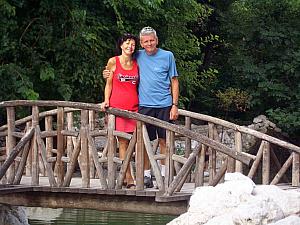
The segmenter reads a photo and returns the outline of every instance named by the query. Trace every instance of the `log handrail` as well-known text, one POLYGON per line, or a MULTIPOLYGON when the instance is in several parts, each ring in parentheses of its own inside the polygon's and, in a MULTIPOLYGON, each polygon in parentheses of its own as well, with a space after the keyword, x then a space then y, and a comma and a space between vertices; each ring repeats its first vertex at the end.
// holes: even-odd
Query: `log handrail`
MULTIPOLYGON (((101 187, 105 189, 120 189, 124 178, 124 173, 129 165, 131 155, 127 155, 123 162, 119 160, 122 167, 119 177, 115 177, 116 165, 116 142, 115 138, 119 136, 131 140, 129 151, 132 155, 135 145, 142 150, 144 146, 154 171, 159 191, 166 191, 164 195, 169 196, 180 190, 188 175, 191 171, 192 165, 196 162, 195 171, 200 172, 195 177, 197 186, 203 184, 204 173, 205 151, 209 151, 210 171, 209 184, 217 184, 231 165, 235 166, 237 171, 242 172, 242 164, 249 165, 255 159, 248 176, 253 177, 262 157, 263 165, 263 183, 267 185, 270 181, 270 144, 280 146, 293 152, 293 184, 297 186, 299 182, 299 161, 300 147, 246 127, 213 117, 179 109, 179 116, 185 116, 186 125, 178 125, 170 123, 134 112, 112 108, 106 110, 110 117, 107 130, 95 130, 89 119, 89 114, 101 111, 99 104, 61 101, 41 101, 17 100, 0 102, 0 107, 11 109, 17 106, 32 106, 33 114, 19 120, 14 120, 14 115, 10 117, 11 123, 0 127, 0 136, 7 136, 21 138, 16 148, 22 143, 27 134, 15 132, 15 126, 32 121, 32 127, 36 128, 33 136, 32 151, 33 155, 32 184, 39 185, 38 168, 38 148, 42 150, 42 158, 51 186, 68 186, 80 151, 80 163, 84 171, 82 171, 82 186, 88 188, 90 184, 89 178, 95 169, 90 165, 90 161, 95 164, 97 174, 100 179, 101 187), (166 129, 171 136, 167 138, 168 151, 164 154, 156 154, 157 145, 149 143, 144 124, 151 124, 166 129), (114 116, 119 116, 137 120, 139 125, 136 136, 114 130, 114 116), (254 136, 263 142, 257 156, 253 156, 242 151, 242 133, 254 136), (64 113, 81 110, 81 131, 75 131, 72 125, 64 131, 64 113), (217 130, 217 126, 222 126, 233 130, 235 134, 235 147, 231 148, 221 142, 217 130), (188 148, 185 157, 176 155, 174 151, 174 133, 184 137, 188 148), (40 131, 39 126, 39 120, 44 117, 51 117, 57 114, 57 131, 52 130, 40 131), (108 135, 108 141, 105 148, 106 153, 102 155, 99 160, 93 138, 100 135, 108 135), (196 119, 208 122, 208 135, 203 135, 191 129, 191 119, 196 119), (57 156, 50 162, 51 154, 54 150, 50 148, 50 154, 43 144, 42 138, 49 138, 57 136, 57 156), (64 137, 70 138, 70 144, 75 146, 68 157, 64 157, 64 137), (216 167, 216 151, 228 156, 217 173, 216 167), (160 175, 160 170, 156 160, 166 160, 166 177, 165 181, 160 175), (182 167, 177 174, 173 180, 174 161, 182 162, 182 167), (51 165, 52 161, 56 163, 57 182, 52 174, 51 165), (57 107, 57 109, 39 113, 39 107, 57 107), (107 183, 102 168, 103 163, 107 163, 108 172, 107 183), (198 142, 197 148, 191 148, 191 139, 198 142), (65 175, 63 167, 67 161, 68 169, 65 175), (78 135, 77 144, 74 143, 78 135)), ((143 190, 142 171, 137 171, 137 190, 143 190)), ((3 165, 7 166, 8 161, 13 162, 10 154, 0 169, 2 177, 5 173, 3 165)), ((274 182, 278 182, 281 176, 281 170, 274 182)), ((20 178, 18 174, 13 183, 17 184, 20 178)), ((14 145, 12 141, 8 150, 13 150, 14 145)), ((143 167, 143 163, 139 158, 136 162, 143 167)), ((140 153, 137 157, 144 157, 140 153)), ((23 167, 21 165, 19 173, 23 167)))
POLYGON ((273 144, 286 148, 295 152, 300 153, 300 147, 282 140, 276 138, 271 136, 252 129, 244 126, 237 125, 235 124, 221 119, 206 115, 179 109, 179 114, 183 116, 188 116, 192 118, 201 120, 209 122, 226 127, 235 131, 238 131, 242 133, 251 135, 258 138, 259 139, 264 140, 273 144))
MULTIPOLYGON (((187 111, 188 110, 179 109, 179 114, 183 116, 187 116, 192 118, 201 120, 209 122, 226 127, 245 134, 249 134, 260 139, 267 141, 271 143, 291 150, 300 154, 300 147, 282 140, 275 138, 271 136, 252 129, 247 127, 238 125, 221 119, 203 114, 187 111)), ((101 111, 99 104, 65 101, 52 101, 48 100, 44 101, 40 100, 14 100, 12 101, 6 101, 0 102, 0 107, 21 106, 29 106, 60 107, 64 107, 68 108, 68 110, 72 111, 80 109, 85 109, 90 110, 101 111)), ((118 109, 113 109, 111 108, 106 111, 113 114, 118 109)), ((121 113, 127 118, 130 112, 125 112, 121 113)), ((5 130, 5 126, 1 126, 0 131, 5 130)), ((29 121, 30 116, 28 116, 26 121, 29 121)), ((20 124, 16 120, 16 125, 20 124)), ((52 113, 56 112, 53 109, 52 113)))

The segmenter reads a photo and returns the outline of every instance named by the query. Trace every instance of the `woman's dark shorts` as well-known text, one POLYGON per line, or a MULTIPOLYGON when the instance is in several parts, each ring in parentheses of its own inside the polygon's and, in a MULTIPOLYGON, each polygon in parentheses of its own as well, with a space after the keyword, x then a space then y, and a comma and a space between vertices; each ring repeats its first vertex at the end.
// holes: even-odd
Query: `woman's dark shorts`
MULTIPOLYGON (((147 107, 139 106, 139 108, 138 112, 144 115, 150 116, 164 121, 171 122, 170 119, 170 114, 171 106, 168 107, 158 108, 147 107)), ((159 138, 166 139, 166 130, 162 128, 154 126, 155 125, 146 124, 146 126, 150 140, 154 140, 158 137, 159 138)))

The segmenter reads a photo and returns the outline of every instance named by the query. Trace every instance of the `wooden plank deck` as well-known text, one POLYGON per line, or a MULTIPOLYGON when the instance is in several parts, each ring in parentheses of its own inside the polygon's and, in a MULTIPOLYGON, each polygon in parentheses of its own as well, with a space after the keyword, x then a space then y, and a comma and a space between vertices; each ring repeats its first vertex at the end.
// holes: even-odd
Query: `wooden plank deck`
POLYGON ((188 201, 194 189, 194 183, 186 183, 183 187, 181 192, 171 197, 163 197, 161 192, 155 188, 149 188, 142 191, 138 191, 130 189, 122 189, 116 190, 112 189, 106 190, 100 189, 100 184, 99 179, 90 179, 90 188, 82 188, 82 183, 81 178, 73 178, 70 187, 50 187, 49 182, 47 177, 40 177, 38 186, 31 186, 31 177, 27 177, 23 176, 20 185, 0 185, 0 203, 14 205, 37 207, 64 208, 85 208, 101 210, 135 212, 160 214, 179 215, 187 211, 188 201))
MULTIPOLYGON (((40 177, 38 186, 31 186, 31 177, 27 177, 23 176, 20 185, 0 185, 0 203, 14 205, 37 207, 64 208, 85 208, 101 210, 136 212, 162 214, 179 215, 187 211, 189 199, 194 189, 194 183, 185 183, 181 191, 173 196, 169 197, 162 196, 158 189, 153 188, 140 191, 129 189, 111 190, 106 190, 100 189, 100 183, 98 179, 91 179, 90 188, 82 188, 81 178, 73 178, 70 187, 50 187, 49 182, 47 177, 40 177)), ((282 183, 277 185, 280 188, 284 190, 295 190, 300 192, 300 187, 292 187, 291 184, 282 183)))
MULTIPOLYGON (((67 192, 92 193, 112 195, 128 195, 133 196, 131 195, 142 196, 151 196, 153 197, 162 195, 157 188, 148 188, 142 191, 138 191, 131 189, 122 189, 116 190, 112 189, 106 190, 102 190, 101 188, 99 179, 90 179, 90 188, 82 188, 82 179, 78 177, 72 178, 70 185, 70 187, 50 187, 49 181, 47 177, 40 177, 39 181, 39 185, 34 187, 36 191, 37 190, 53 190, 54 192, 59 191, 63 192, 67 192)), ((188 200, 194 189, 194 183, 185 183, 182 188, 181 192, 177 194, 181 196, 185 196, 188 200)), ((24 186, 31 186, 31 177, 23 176, 20 184, 24 186)), ((170 201, 172 201, 172 197, 169 197, 170 201)), ((154 183, 155 185, 155 180, 154 183)), ((174 202, 174 197, 173 200, 174 202)))

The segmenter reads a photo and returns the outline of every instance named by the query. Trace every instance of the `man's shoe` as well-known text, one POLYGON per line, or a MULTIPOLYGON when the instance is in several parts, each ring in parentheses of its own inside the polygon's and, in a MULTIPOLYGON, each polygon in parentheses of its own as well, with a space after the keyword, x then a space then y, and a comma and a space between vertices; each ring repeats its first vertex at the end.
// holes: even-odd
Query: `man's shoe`
POLYGON ((152 179, 152 177, 144 176, 144 186, 147 188, 153 188, 154 187, 152 179))

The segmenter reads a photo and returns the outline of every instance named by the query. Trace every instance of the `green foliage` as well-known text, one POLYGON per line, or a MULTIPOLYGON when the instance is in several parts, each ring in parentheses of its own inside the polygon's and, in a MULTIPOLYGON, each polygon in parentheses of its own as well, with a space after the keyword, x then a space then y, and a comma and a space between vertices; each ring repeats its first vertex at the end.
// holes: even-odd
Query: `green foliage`
POLYGON ((1 41, 1 61, 0 68, 2 85, 6 87, 10 87, 8 91, 4 88, 0 89, 2 100, 18 99, 22 98, 29 99, 50 99, 73 100, 95 102, 99 97, 104 84, 101 73, 107 59, 107 52, 112 50, 114 44, 114 40, 103 37, 113 22, 107 20, 111 13, 107 8, 103 6, 91 11, 89 10, 99 5, 98 1, 91 1, 85 4, 80 1, 56 1, 44 0, 35 2, 25 1, 3 1, 0 3, 6 6, 1 8, 2 11, 1 16, 2 22, 5 18, 7 23, 1 27, 1 31, 5 34, 1 41), (4 79, 6 75, 8 79, 4 79))
POLYGON ((233 88, 229 88, 222 92, 221 93, 220 89, 216 95, 219 99, 220 103, 220 107, 226 111, 234 111, 245 112, 249 107, 250 102, 250 98, 248 93, 239 89, 233 88))
POLYGON ((226 45, 226 50, 221 57, 223 65, 221 69, 223 85, 229 87, 236 87, 244 90, 251 95, 250 108, 253 115, 268 112, 271 120, 277 121, 284 128, 289 129, 299 125, 295 120, 296 115, 298 115, 300 104, 300 88, 299 84, 300 76, 300 1, 276 0, 264 0, 260 1, 252 0, 237 0, 230 5, 227 12, 223 14, 222 27, 222 32, 226 45))
POLYGON ((0 0, 0 101, 16 99, 50 99, 95 102, 102 101, 105 82, 102 77, 102 71, 108 59, 114 55, 115 41, 124 31, 138 35, 140 29, 145 26, 152 26, 158 31, 159 46, 174 52, 180 77, 180 106, 191 110, 220 116, 230 112, 242 117, 252 117, 261 113, 266 113, 283 128, 290 132, 299 131, 300 87, 299 83, 300 65, 300 2, 296 0, 232 0, 228 1, 214 0, 201 1, 191 0, 92 0, 88 1, 70 0, 39 0, 35 1, 23 0, 0 0))
POLYGON ((196 97, 199 90, 205 87, 208 80, 214 79, 215 74, 213 69, 201 72, 200 67, 203 62, 203 53, 200 47, 207 44, 195 35, 195 30, 199 28, 206 20, 211 13, 210 9, 204 5, 192 0, 185 1, 175 0, 154 1, 138 0, 128 0, 126 1, 112 1, 116 16, 118 20, 118 26, 121 31, 125 30, 137 34, 142 27, 147 26, 151 26, 156 29, 159 37, 159 43, 160 47, 170 50, 174 53, 176 59, 180 82, 181 97, 180 98, 181 106, 186 105, 196 97), (207 79, 204 79, 204 73, 207 79))
POLYGON ((278 108, 274 110, 272 109, 271 109, 267 111, 268 115, 277 123, 277 125, 285 130, 287 130, 295 135, 299 134, 300 130, 300 112, 299 110, 295 111, 291 111, 290 109, 282 109, 278 108))
POLYGON ((1 0, 1 21, 5 21, 1 26, 1 31, 4 35, 1 40, 1 80, 11 72, 14 76, 3 79, 2 85, 13 86, 10 90, 0 89, 2 100, 23 98, 40 99, 53 99, 95 102, 102 99, 104 83, 101 73, 109 57, 113 55, 115 41, 119 35, 125 32, 138 33, 141 28, 148 25, 152 26, 158 31, 161 47, 172 50, 175 54, 181 76, 181 88, 183 92, 183 99, 189 99, 195 96, 196 89, 205 87, 202 77, 203 73, 207 77, 212 77, 215 70, 199 71, 203 55, 200 48, 205 42, 194 35, 193 29, 204 22, 211 12, 209 8, 192 0, 185 1, 173 0, 126 0, 120 1, 112 0, 98 1, 94 0, 86 2, 66 0, 68 1, 48 0, 31 1, 25 0, 1 0))

